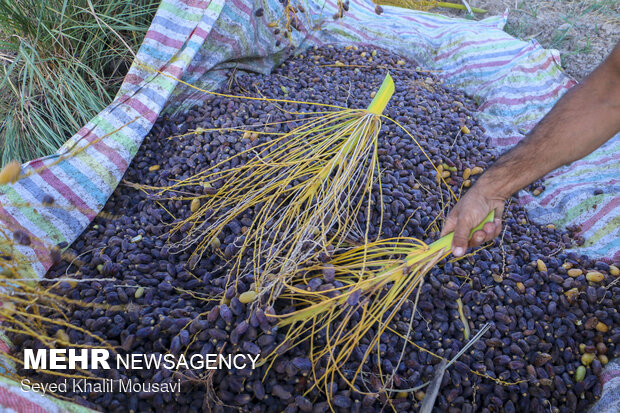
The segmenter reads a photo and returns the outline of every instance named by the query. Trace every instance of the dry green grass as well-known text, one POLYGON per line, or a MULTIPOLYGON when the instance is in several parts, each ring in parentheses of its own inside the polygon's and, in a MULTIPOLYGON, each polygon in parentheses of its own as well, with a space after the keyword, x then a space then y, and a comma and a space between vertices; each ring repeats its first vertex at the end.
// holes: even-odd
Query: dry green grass
POLYGON ((89 120, 103 109, 113 98, 138 48, 156 10, 160 0, 48 0, 0 0, 0 165, 14 159, 22 162, 52 153, 89 120))
POLYGON ((579 81, 593 70, 609 53, 620 38, 620 0, 555 0, 551 1, 537 0, 470 0, 469 4, 489 10, 487 15, 501 14, 508 8, 508 21, 504 31, 523 40, 536 39, 544 48, 553 48, 560 51, 563 66, 567 73, 579 81))

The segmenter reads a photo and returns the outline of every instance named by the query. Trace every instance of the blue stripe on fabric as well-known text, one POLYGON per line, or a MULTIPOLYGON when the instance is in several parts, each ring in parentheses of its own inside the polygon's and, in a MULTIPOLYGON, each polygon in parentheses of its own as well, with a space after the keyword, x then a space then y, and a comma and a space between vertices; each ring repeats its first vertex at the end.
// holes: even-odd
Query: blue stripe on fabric
POLYGON ((183 35, 187 36, 191 33, 195 26, 195 22, 191 22, 187 26, 179 24, 179 20, 171 20, 168 18, 164 17, 159 13, 157 13, 153 20, 152 25, 159 25, 164 27, 168 30, 172 30, 183 35))
MULTIPOLYGON (((538 92, 538 94, 543 94, 540 92, 550 91, 557 87, 557 82, 553 79, 548 79, 542 83, 527 83, 521 82, 517 83, 515 82, 499 87, 493 87, 491 84, 480 90, 492 90, 494 94, 507 98, 514 97, 523 97, 532 92, 538 92)), ((508 78, 503 79, 509 81, 511 80, 508 78)), ((525 107, 526 111, 527 107, 525 107)))
MULTIPOLYGON (((510 56, 513 57, 529 46, 512 42, 506 42, 501 39, 494 41, 469 45, 464 48, 459 48, 458 43, 460 43, 472 40, 474 38, 468 37, 459 39, 459 42, 451 45, 438 51, 438 55, 447 53, 448 55, 439 59, 438 62, 444 63, 448 63, 455 60, 459 63, 472 60, 478 63, 497 60, 500 57, 510 56), (487 51, 482 55, 480 51, 487 51)), ((442 66, 443 71, 455 67, 454 65, 450 66, 442 66)))
POLYGON ((193 39, 187 40, 186 47, 196 51, 202 46, 202 43, 200 43, 193 39))
MULTIPOLYGON (((81 227, 80 222, 72 216, 69 212, 65 210, 60 207, 55 207, 46 207, 46 212, 48 212, 52 215, 58 218, 61 222, 71 228, 77 228, 81 227)), ((25 178, 20 181, 20 185, 28 191, 33 197, 39 201, 41 201, 46 193, 36 184, 35 184, 31 178, 25 178)))
MULTIPOLYGON (((571 252, 575 252, 581 254, 591 255, 599 257, 612 257, 615 252, 620 248, 620 237, 616 237, 597 246, 592 246, 584 248, 574 249, 576 248, 569 249, 566 251, 571 252)), ((609 232, 603 239, 612 236, 615 232, 609 232)), ((593 232, 594 235, 597 232, 593 232)))
POLYGON ((69 162, 62 162, 58 164, 64 172, 71 176, 75 179, 78 184, 96 200, 99 205, 103 205, 107 199, 109 194, 102 192, 100 188, 95 185, 91 180, 78 169, 69 162))
POLYGON ((176 9, 180 11, 180 13, 175 13, 175 11, 163 7, 158 10, 157 16, 158 15, 164 19, 173 20, 175 26, 184 26, 183 23, 187 23, 187 26, 191 26, 200 20, 199 14, 203 14, 204 10, 200 8, 194 8, 194 11, 182 10, 178 8, 176 9))
MULTIPOLYGON (((149 129, 146 129, 144 125, 140 122, 134 122, 135 116, 140 114, 137 110, 124 104, 123 105, 127 110, 119 110, 118 108, 111 112, 111 117, 104 119, 115 128, 121 127, 123 125, 133 122, 128 127, 130 129, 132 137, 126 133, 125 137, 130 140, 135 141, 137 136, 147 133, 154 124, 148 123, 149 129), (128 109, 135 113, 134 117, 129 114, 128 109), (120 122, 113 122, 116 120, 120 122)), ((105 134, 105 126, 103 124, 96 126, 101 129, 102 133, 105 134)), ((143 99, 138 100, 143 104, 145 103, 143 99)), ((157 110, 157 108, 151 108, 151 110, 157 110)), ((147 88, 142 88, 141 92, 147 88)))
POLYGON ((510 110, 507 105, 503 103, 494 103, 485 107, 485 112, 488 112, 496 116, 500 116, 503 118, 507 118, 520 117, 526 114, 530 117, 532 107, 537 107, 544 108, 545 111, 536 115, 542 117, 550 108, 556 98, 551 98, 534 102, 528 102, 529 108, 518 107, 517 105, 510 105, 513 106, 510 110))
MULTIPOLYGON (((447 71, 462 67, 464 61, 470 60, 474 58, 470 49, 462 52, 458 52, 441 60, 442 64, 442 70, 447 71), (452 62, 452 64, 444 64, 448 62, 452 62), (460 58, 456 61, 453 61, 458 58, 460 58)), ((497 51, 489 53, 477 55, 475 57, 477 64, 482 63, 483 60, 488 59, 498 60, 497 58, 510 56, 514 57, 515 54, 525 49, 525 47, 518 47, 504 51, 497 51)), ((497 68, 491 73, 499 71, 499 69, 508 71, 509 67, 503 66, 497 68)), ((506 64, 512 67, 513 63, 516 59, 506 64)), ((493 63, 495 60, 490 60, 483 63, 493 63)), ((484 48, 488 48, 488 44, 485 44, 484 48)))
POLYGON ((140 49, 140 53, 147 54, 149 58, 153 59, 154 58, 163 62, 167 62, 174 54, 156 48, 147 44, 148 43, 143 43, 140 49))
MULTIPOLYGON (((595 177, 597 181, 607 182, 610 180, 618 177, 618 169, 613 168, 606 173, 599 169, 594 171, 595 166, 593 164, 592 168, 593 172, 580 175, 574 179, 570 179, 570 176, 562 175, 562 182, 554 183, 555 178, 548 179, 549 186, 546 185, 548 189, 557 188, 555 189, 561 188, 578 183, 591 183, 595 177)), ((577 170, 582 170, 586 168, 580 168, 577 170)), ((573 189, 571 192, 575 190, 573 189)))
MULTIPOLYGON (((167 102, 167 98, 159 93, 155 88, 149 87, 141 87, 138 93, 142 96, 143 95, 147 97, 150 101, 161 107, 167 102)), ((126 123, 131 119, 123 119, 126 121, 123 123, 126 123)), ((114 114, 116 116, 117 111, 115 111, 114 114)), ((121 110, 117 112, 122 112, 121 110)))
MULTIPOLYGON (((595 250, 600 251, 604 251, 606 255, 610 256, 612 251, 616 250, 616 249, 620 248, 620 237, 616 238, 612 241, 602 245, 602 248, 598 248, 595 250)), ((613 232, 611 232, 611 233, 607 235, 613 235, 613 232)))
MULTIPOLYGON (((458 75, 454 75, 445 79, 451 83, 454 83, 454 79, 460 80, 469 79, 468 83, 481 78, 499 76, 508 70, 503 67, 496 67, 491 70, 485 71, 476 68, 476 74, 462 72, 458 75)), ((514 66, 519 62, 510 62, 509 65, 514 66)), ((498 80, 497 78, 492 80, 498 80)))

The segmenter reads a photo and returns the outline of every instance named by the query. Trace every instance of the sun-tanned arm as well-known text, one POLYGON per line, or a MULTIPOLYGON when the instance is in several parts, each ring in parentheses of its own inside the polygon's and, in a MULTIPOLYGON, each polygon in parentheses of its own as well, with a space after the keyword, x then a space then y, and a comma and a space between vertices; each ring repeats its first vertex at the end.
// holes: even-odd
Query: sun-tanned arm
POLYGON ((505 201, 512 194, 557 168, 584 157, 606 142, 620 130, 620 41, 606 60, 578 85, 569 90, 556 104, 553 108, 521 142, 502 156, 482 175, 471 189, 461 198, 450 212, 443 229, 442 235, 455 231, 451 250, 456 257, 465 254, 467 246, 477 246, 496 237, 501 232, 501 218, 505 201), (469 239, 470 231, 481 222, 491 210, 495 210, 495 221, 485 224, 483 230, 477 231, 469 239))

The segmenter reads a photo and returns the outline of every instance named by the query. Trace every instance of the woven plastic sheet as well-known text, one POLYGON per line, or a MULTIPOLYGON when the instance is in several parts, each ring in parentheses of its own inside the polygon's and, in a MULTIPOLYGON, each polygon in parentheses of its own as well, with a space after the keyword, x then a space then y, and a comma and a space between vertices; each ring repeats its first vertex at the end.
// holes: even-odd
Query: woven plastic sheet
MULTIPOLYGON (((24 171, 35 168, 41 171, 0 190, 0 220, 10 231, 21 230, 31 234, 34 241, 30 247, 18 247, 32 261, 32 274, 41 277, 51 265, 50 246, 63 241, 72 243, 101 209, 116 186, 149 130, 163 109, 177 111, 202 102, 205 93, 177 83, 177 79, 205 89, 214 89, 225 80, 230 67, 267 73, 290 54, 291 50, 324 43, 369 43, 395 51, 416 61, 426 69, 435 69, 452 86, 463 89, 481 103, 480 114, 495 148, 500 152, 513 145, 551 108, 554 103, 574 82, 560 71, 556 52, 542 49, 535 41, 525 42, 513 38, 502 31, 505 16, 476 21, 449 18, 433 14, 386 7, 383 16, 377 16, 371 3, 356 3, 343 20, 333 21, 330 17, 336 9, 335 3, 308 3, 308 18, 300 19, 300 31, 295 31, 290 45, 284 41, 278 47, 268 23, 282 17, 282 7, 278 1, 251 3, 231 0, 185 1, 166 0, 162 3, 133 65, 115 101, 67 142, 56 155, 30 162, 24 166, 24 171), (55 207, 38 207, 45 193, 56 199, 55 207), (76 148, 84 148, 79 154, 57 163, 60 155, 76 148), (264 7, 264 15, 256 18, 254 10, 264 7), (35 207, 14 206, 27 203, 35 207)), ((538 199, 523 193, 522 199, 535 221, 566 225, 581 224, 588 243, 579 251, 610 260, 620 260, 620 200, 618 188, 620 140, 616 138, 583 160, 556 172, 547 179, 547 190, 538 199), (602 194, 592 195, 595 188, 603 189, 602 194)))
MULTIPOLYGON (((22 172, 34 171, 31 175, 12 185, 0 187, 0 224, 10 232, 21 230, 30 234, 33 241, 30 246, 19 246, 19 251, 30 260, 29 272, 32 277, 42 277, 51 265, 50 247, 62 241, 73 242, 102 208, 120 180, 144 138, 162 111, 177 112, 204 101, 204 93, 188 87, 185 83, 212 91, 225 81, 232 68, 268 72, 295 51, 323 43, 370 44, 397 52, 417 62, 422 68, 436 70, 447 84, 464 90, 480 103, 479 114, 497 151, 501 152, 513 145, 550 109, 558 98, 576 83, 560 71, 557 52, 542 49, 535 41, 525 42, 512 38, 502 30, 507 16, 497 16, 478 21, 450 18, 429 13, 386 7, 381 17, 374 14, 374 4, 366 0, 355 1, 344 19, 333 21, 331 17, 337 10, 336 2, 309 0, 306 5, 307 12, 289 43, 282 38, 279 46, 268 24, 283 17, 283 6, 276 0, 163 0, 132 67, 114 102, 84 127, 54 155, 24 164, 22 172), (55 198, 55 207, 41 206, 45 193, 55 198), (77 148, 83 148, 74 156, 65 159, 61 156, 77 148), (258 7, 265 9, 261 18, 254 15, 258 7)), ((583 160, 556 172, 545 181, 547 189, 538 199, 522 193, 522 199, 535 221, 552 222, 562 225, 581 224, 588 243, 581 251, 608 260, 620 260, 618 175, 620 168, 620 138, 616 138, 583 160), (600 195, 592 196, 595 188, 604 189, 600 195)), ((16 411, 34 411, 27 407, 16 411)))

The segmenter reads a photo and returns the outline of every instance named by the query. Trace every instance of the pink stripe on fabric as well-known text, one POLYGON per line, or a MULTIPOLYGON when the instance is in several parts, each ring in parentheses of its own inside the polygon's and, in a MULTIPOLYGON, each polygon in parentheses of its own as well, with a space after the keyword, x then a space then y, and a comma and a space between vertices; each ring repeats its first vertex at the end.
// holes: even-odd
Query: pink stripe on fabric
POLYGON ((533 196, 529 193, 526 192, 524 195, 519 197, 518 200, 520 206, 524 206, 531 202, 532 202, 535 200, 533 196))
MULTIPOLYGON (((162 68, 156 69, 162 72, 177 79, 183 74, 183 69, 173 64, 169 64, 162 68)), ((131 75, 133 76, 127 75, 124 80, 124 82, 133 86, 139 86, 144 80, 144 78, 137 76, 131 75)), ((123 104, 125 104, 127 100, 131 98, 136 91, 131 91, 117 98, 116 102, 123 104)), ((151 72, 154 74, 159 74, 155 72, 151 72)))
POLYGON ((234 51, 234 56, 240 57, 241 51, 238 45, 235 41, 228 36, 217 31, 218 30, 214 27, 210 35, 212 39, 216 40, 219 44, 224 44, 229 47, 234 51))
POLYGON ((581 225, 581 229, 582 227, 581 234, 589 229, 598 221, 603 217, 609 214, 613 210, 620 206, 620 197, 613 198, 601 208, 591 217, 585 221, 581 225))
POLYGON ((75 206, 81 214, 91 220, 98 214, 90 208, 78 195, 74 193, 72 189, 64 183, 48 169, 44 168, 39 174, 43 180, 59 192, 65 199, 69 201, 71 205, 75 206))
POLYGON ((515 72, 530 73, 535 73, 541 70, 547 69, 549 67, 555 63, 555 59, 552 57, 550 57, 538 65, 527 67, 522 67, 522 66, 515 68, 514 69, 515 72))
MULTIPOLYGON (((129 84, 135 86, 141 84, 144 80, 145 79, 141 77, 136 75, 131 74, 126 76, 123 83, 129 84)), ((121 100, 128 98, 127 94, 124 95, 118 98, 119 103, 121 100)))
MULTIPOLYGON (((119 154, 117 150, 110 147, 102 140, 93 144, 93 142, 101 137, 96 135, 91 128, 85 126, 80 129, 76 135, 80 136, 80 140, 83 139, 91 143, 92 148, 105 157, 118 168, 123 169, 123 170, 128 166, 128 162, 119 154)), ((34 164, 40 160, 39 159, 29 162, 34 168, 34 164)), ((39 165, 40 167, 44 165, 39 165)))
POLYGON ((188 6, 196 8, 203 10, 210 4, 210 1, 200 0, 176 0, 183 3, 187 5, 188 6))
POLYGON ((533 50, 535 46, 531 45, 523 48, 523 50, 518 53, 511 58, 506 60, 497 60, 480 63, 460 66, 459 68, 450 72, 446 71, 444 72, 446 75, 453 76, 467 70, 478 69, 490 67, 503 66, 509 63, 513 62, 519 57, 533 50))
MULTIPOLYGON (((233 5, 240 11, 244 13, 249 16, 251 15, 252 11, 250 7, 248 7, 246 3, 238 0, 232 0, 233 5)), ((264 17, 262 17, 262 19, 267 19, 264 17)))
POLYGON ((447 51, 436 56, 435 59, 437 61, 452 56, 455 52, 460 50, 468 46, 477 46, 489 43, 497 42, 497 39, 484 39, 482 40, 475 40, 459 43, 455 47, 455 48, 447 51))
POLYGON ((92 131, 92 127, 90 127, 90 123, 88 123, 81 128, 79 130, 76 134, 80 136, 81 137, 83 137, 87 135, 92 131))
POLYGON ((151 109, 138 99, 131 97, 125 104, 136 110, 139 114, 146 118, 150 123, 154 123, 157 119, 159 115, 151 109))
POLYGON ((340 21, 339 25, 340 25, 345 28, 352 32, 356 33, 359 37, 361 37, 365 40, 370 42, 373 38, 362 31, 357 30, 356 28, 346 23, 343 22, 345 21, 340 21))
POLYGON ((144 81, 144 77, 143 77, 132 72, 133 73, 128 73, 123 80, 123 83, 127 82, 128 83, 133 85, 137 85, 144 81))
POLYGON ((161 33, 154 30, 149 30, 144 37, 155 41, 168 47, 179 49, 183 46, 184 42, 179 40, 173 39, 161 33))
MULTIPOLYGON (((546 60, 542 63, 538 65, 530 67, 518 67, 513 69, 514 72, 518 72, 529 73, 536 72, 540 70, 543 70, 549 67, 555 60, 551 58, 546 60)), ((490 79, 486 82, 481 83, 477 90, 482 90, 486 89, 490 85, 495 84, 498 80, 494 78, 490 79)))
POLYGON ((442 26, 423 21, 413 17, 407 16, 401 16, 403 17, 407 20, 415 23, 428 28, 435 29, 442 26))
POLYGON ((517 143, 522 139, 525 137, 523 136, 512 136, 510 137, 491 138, 492 142, 497 146, 501 148, 502 147, 513 145, 517 143))
POLYGON ((527 97, 513 98, 498 97, 498 98, 488 100, 482 105, 479 108, 480 111, 486 110, 489 107, 497 104, 504 105, 517 105, 525 103, 531 103, 537 101, 542 101, 550 98, 557 95, 559 91, 566 87, 560 84, 559 86, 553 89, 553 90, 542 95, 534 96, 529 94, 527 97))
POLYGON ((192 73, 193 75, 197 75, 198 78, 209 70, 213 68, 211 67, 206 67, 205 65, 197 64, 190 64, 187 69, 188 73, 192 73))
POLYGON ((197 26, 192 33, 192 37, 195 36, 196 36, 204 40, 208 36, 210 32, 208 32, 204 30, 199 26, 197 26))
POLYGON ((184 72, 184 68, 174 65, 176 64, 170 63, 172 64, 168 64, 162 69, 160 71, 169 75, 170 76, 174 77, 176 79, 180 79, 184 72))
MULTIPOLYGON (((448 34, 451 34, 456 32, 460 34, 467 33, 471 33, 475 34, 474 30, 458 30, 462 28, 461 27, 457 28, 448 28, 442 31, 438 31, 435 35, 431 35, 427 33, 422 34, 417 30, 408 30, 404 28, 398 33, 407 35, 418 36, 422 36, 426 39, 438 39, 444 37, 448 34)), ((413 22, 417 24, 417 20, 413 22)), ((441 26, 436 26, 439 27, 441 26)))
POLYGON ((13 216, 9 214, 7 210, 0 205, 0 222, 4 222, 6 227, 14 231, 20 230, 29 235, 30 236, 32 249, 35 253, 38 260, 48 269, 51 264, 51 259, 47 251, 47 246, 41 242, 39 238, 34 236, 29 230, 21 225, 13 216))
POLYGON ((620 377, 620 370, 614 370, 612 371, 604 371, 601 375, 599 381, 600 379, 601 384, 605 384, 611 380, 617 377, 620 377))
POLYGON ((8 408, 13 410, 18 413, 45 413, 48 411, 27 398, 20 395, 16 393, 10 391, 3 386, 0 386, 0 399, 2 403, 1 406, 4 408, 8 408))
POLYGON ((546 206, 553 200, 561 193, 574 188, 591 185, 591 183, 587 182, 580 182, 582 183, 578 183, 562 187, 563 188, 558 188, 553 192, 547 195, 538 202, 542 206, 546 206))
POLYGON ((82 137, 93 144, 90 145, 99 153, 104 156, 120 170, 125 170, 128 166, 128 161, 121 156, 117 150, 109 146, 104 142, 105 138, 97 142, 93 143, 95 141, 101 138, 93 133, 82 137))
POLYGON ((604 164, 610 161, 617 161, 618 159, 618 155, 614 156, 603 157, 599 159, 595 160, 585 160, 583 159, 575 162, 571 164, 571 167, 575 166, 596 165, 596 166, 604 164))
MULTIPOLYGON (((571 189, 580 187, 585 186, 591 186, 593 182, 581 182, 573 184, 559 188, 558 188, 552 193, 545 196, 539 202, 541 206, 546 206, 555 198, 561 193, 571 189)), ((611 182, 612 184, 618 182, 618 180, 612 180, 611 182)))
MULTIPOLYGON (((8 353, 8 352, 10 349, 9 345, 4 341, 1 338, 0 340, 0 352, 8 353)), ((2 302, 0 302, 0 307, 2 306, 2 302)), ((0 329, 1 327, 1 320, 0 322, 0 329)))

